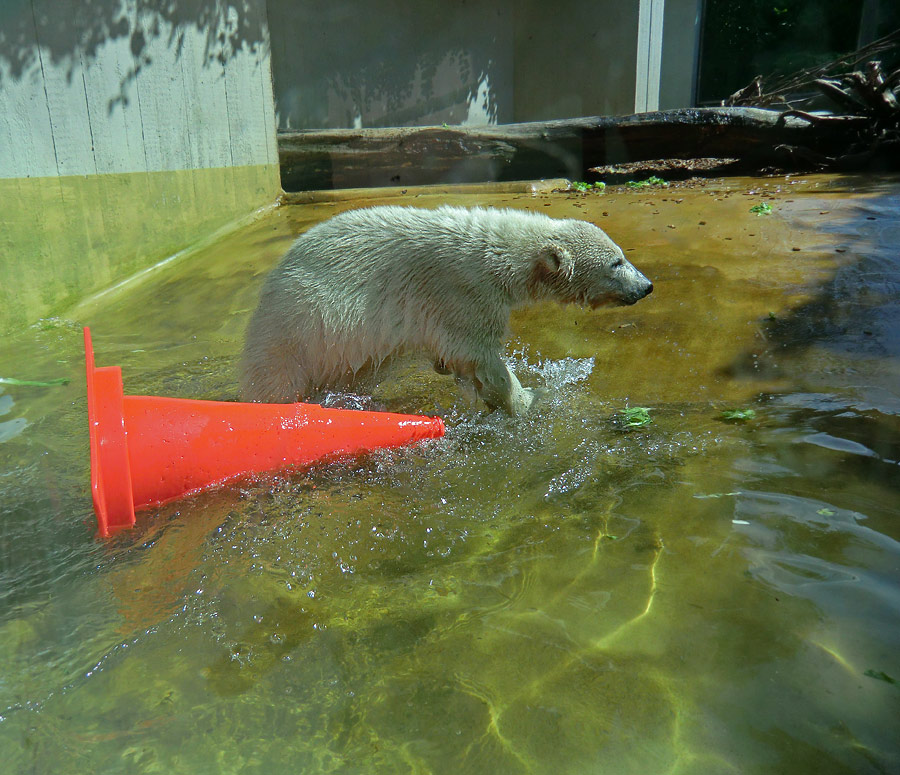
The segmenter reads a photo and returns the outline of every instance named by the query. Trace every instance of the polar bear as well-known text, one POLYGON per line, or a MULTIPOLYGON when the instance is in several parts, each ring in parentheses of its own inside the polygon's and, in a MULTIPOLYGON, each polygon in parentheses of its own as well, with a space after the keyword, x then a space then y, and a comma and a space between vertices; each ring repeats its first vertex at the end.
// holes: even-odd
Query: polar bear
POLYGON ((241 369, 243 395, 247 401, 288 402, 309 398, 325 388, 348 388, 357 377, 374 370, 391 355, 410 350, 426 350, 433 358, 437 370, 471 382, 490 410, 501 408, 513 416, 527 412, 535 397, 508 368, 501 355, 511 309, 544 299, 590 306, 635 303, 652 292, 652 282, 626 260, 620 248, 598 227, 586 221, 557 219, 527 211, 483 208, 378 206, 344 212, 309 229, 295 241, 279 265, 269 274, 247 331, 241 369))

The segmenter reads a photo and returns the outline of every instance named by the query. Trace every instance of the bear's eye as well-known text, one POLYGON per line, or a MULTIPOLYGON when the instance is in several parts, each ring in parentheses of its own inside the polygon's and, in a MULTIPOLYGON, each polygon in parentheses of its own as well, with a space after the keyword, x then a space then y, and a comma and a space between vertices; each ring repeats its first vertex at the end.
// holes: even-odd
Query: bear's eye
POLYGON ((612 264, 611 263, 612 268, 618 268, 624 265, 624 261, 622 258, 618 258, 614 260, 612 264))

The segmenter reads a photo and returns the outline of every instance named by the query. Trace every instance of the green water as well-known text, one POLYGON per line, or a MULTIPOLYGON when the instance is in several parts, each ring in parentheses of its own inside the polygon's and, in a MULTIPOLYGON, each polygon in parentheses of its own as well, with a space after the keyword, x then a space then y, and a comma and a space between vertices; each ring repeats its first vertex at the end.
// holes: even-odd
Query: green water
POLYGON ((656 285, 653 295, 632 308, 591 311, 544 305, 514 314, 509 353, 523 384, 548 387, 546 400, 525 420, 486 414, 452 384, 414 360, 393 364, 372 396, 342 397, 344 404, 442 414, 449 430, 442 440, 344 463, 243 482, 140 514, 137 527, 105 542, 96 538, 90 500, 81 325, 91 325, 98 365, 121 365, 127 393, 235 399, 235 358, 262 278, 301 229, 353 203, 282 207, 234 236, 58 319, 46 321, 0 344, 0 376, 34 379, 71 378, 67 387, 0 387, 0 740, 7 772, 198 773, 884 773, 900 771, 900 401, 900 183, 811 177, 605 193, 406 198, 408 204, 462 203, 533 208, 552 215, 588 218, 605 227, 656 285), (649 407, 652 424, 628 428, 623 409, 649 407), (755 418, 726 423, 723 410, 751 408, 755 418), (772 204, 771 216, 748 211, 760 201, 772 204))
POLYGON ((277 164, 270 165, 30 178, 0 178, 0 309, 0 335, 17 329, 38 318, 72 305, 74 301, 125 279, 151 263, 197 243, 235 220, 271 203, 279 188, 277 164))

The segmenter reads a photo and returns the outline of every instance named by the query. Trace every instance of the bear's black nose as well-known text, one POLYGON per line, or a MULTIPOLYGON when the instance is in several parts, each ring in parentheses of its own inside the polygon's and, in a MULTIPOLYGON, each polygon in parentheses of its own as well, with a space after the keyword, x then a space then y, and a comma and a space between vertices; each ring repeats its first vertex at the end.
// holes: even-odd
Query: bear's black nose
POLYGON ((653 290, 653 286, 652 282, 650 283, 649 283, 646 291, 645 296, 650 294, 653 290))

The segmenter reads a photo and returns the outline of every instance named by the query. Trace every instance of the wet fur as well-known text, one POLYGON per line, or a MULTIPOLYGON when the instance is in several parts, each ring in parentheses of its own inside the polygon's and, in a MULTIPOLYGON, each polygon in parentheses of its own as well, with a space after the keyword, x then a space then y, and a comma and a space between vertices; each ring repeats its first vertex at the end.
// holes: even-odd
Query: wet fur
POLYGON ((527 410, 534 397, 507 368, 500 355, 511 308, 546 298, 583 304, 634 303, 652 290, 650 282, 625 259, 620 249, 597 227, 584 221, 552 219, 542 214, 513 210, 443 207, 435 210, 390 206, 348 211, 317 225, 298 238, 266 281, 247 332, 242 367, 242 391, 247 400, 285 402, 310 397, 323 388, 346 387, 397 352, 414 349, 428 351, 439 368, 471 382, 488 405, 516 415, 527 410))

